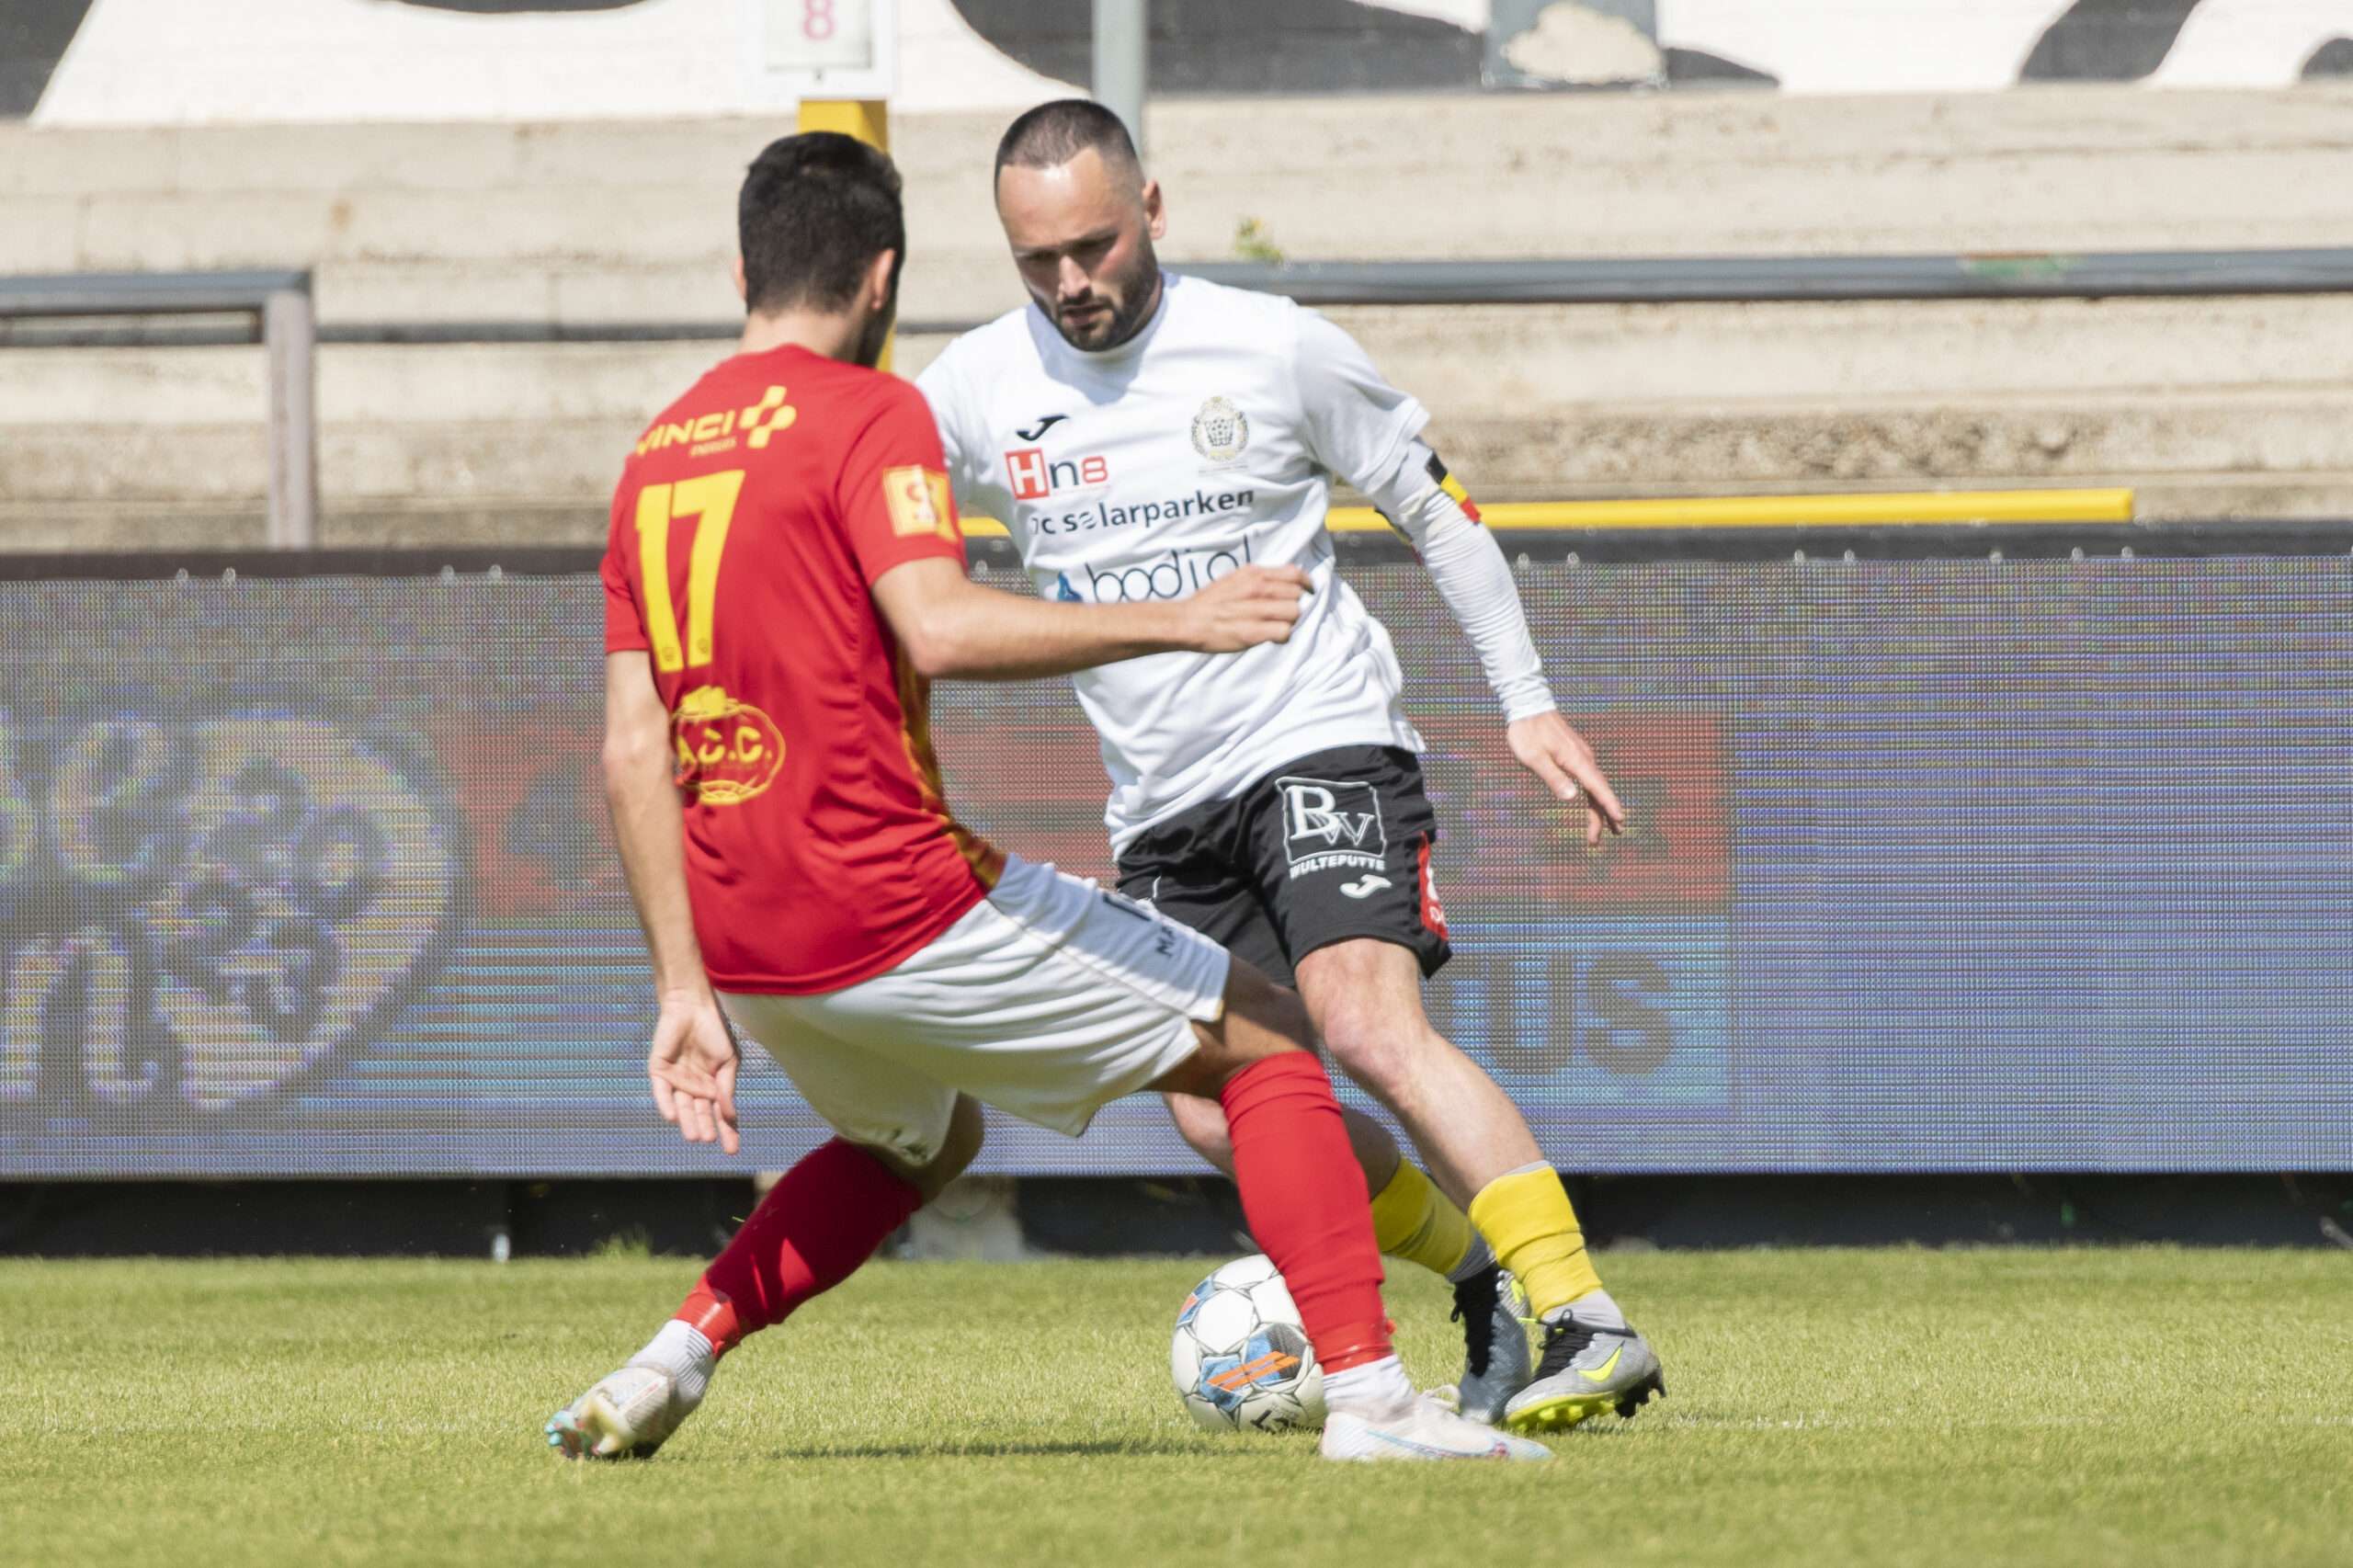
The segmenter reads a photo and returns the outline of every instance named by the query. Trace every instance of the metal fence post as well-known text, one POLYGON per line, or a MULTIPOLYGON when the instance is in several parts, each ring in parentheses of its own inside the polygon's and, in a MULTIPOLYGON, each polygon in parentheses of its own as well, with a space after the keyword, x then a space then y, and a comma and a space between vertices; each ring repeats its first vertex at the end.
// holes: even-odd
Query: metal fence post
POLYGON ((315 363, 316 331, 313 299, 305 274, 301 288, 279 290, 267 295, 262 310, 264 341, 268 366, 270 453, 267 542, 272 549, 312 549, 318 545, 316 462, 315 363))
POLYGON ((1145 0, 1093 0, 1092 82, 1094 98, 1120 116, 1141 153, 1145 149, 1144 109, 1148 74, 1148 28, 1145 0))

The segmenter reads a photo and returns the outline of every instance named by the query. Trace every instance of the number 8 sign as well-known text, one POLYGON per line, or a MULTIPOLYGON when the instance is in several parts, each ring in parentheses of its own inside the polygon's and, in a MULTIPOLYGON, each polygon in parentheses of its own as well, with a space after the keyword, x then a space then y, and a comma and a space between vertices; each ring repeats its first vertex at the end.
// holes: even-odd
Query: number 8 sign
POLYGON ((759 97, 781 104, 805 97, 887 99, 895 85, 897 10, 895 0, 740 0, 745 37, 742 57, 759 97))

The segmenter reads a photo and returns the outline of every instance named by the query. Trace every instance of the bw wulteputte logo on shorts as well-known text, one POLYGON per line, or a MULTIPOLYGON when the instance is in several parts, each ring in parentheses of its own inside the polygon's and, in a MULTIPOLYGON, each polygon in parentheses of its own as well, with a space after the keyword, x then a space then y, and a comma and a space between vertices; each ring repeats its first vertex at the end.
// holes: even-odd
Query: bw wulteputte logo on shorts
POLYGON ((1352 869, 1378 871, 1385 867, 1387 844, 1378 795, 1370 783, 1285 777, 1275 781, 1282 800, 1286 848, 1291 879, 1325 869, 1352 869))
POLYGON ((1191 426, 1191 440, 1198 452, 1210 462, 1222 463, 1236 460, 1247 447, 1250 430, 1246 415, 1226 398, 1215 395, 1203 403, 1191 426))

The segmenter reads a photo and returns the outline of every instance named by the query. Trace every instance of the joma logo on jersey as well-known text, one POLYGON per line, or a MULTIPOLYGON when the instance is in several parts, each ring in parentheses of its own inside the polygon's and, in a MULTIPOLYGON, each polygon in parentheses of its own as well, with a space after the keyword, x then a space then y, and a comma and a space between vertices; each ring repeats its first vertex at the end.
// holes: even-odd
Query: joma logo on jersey
POLYGON ((1004 453, 1014 497, 1023 501, 1043 500, 1055 493, 1101 487, 1110 483, 1107 459, 1097 455, 1071 460, 1049 460, 1040 448, 1025 448, 1004 453))
POLYGON ((768 386, 759 402, 743 408, 710 411, 688 420, 659 422, 646 431, 634 449, 639 457, 683 444, 697 449, 693 455, 733 449, 739 435, 745 445, 756 450, 767 448, 775 435, 789 428, 797 421, 798 408, 785 402, 787 392, 782 385, 768 386))
POLYGON ((1387 843, 1378 795, 1370 783, 1283 777, 1275 781, 1282 801, 1286 848, 1291 879, 1323 870, 1349 868, 1380 871, 1386 864, 1387 843))

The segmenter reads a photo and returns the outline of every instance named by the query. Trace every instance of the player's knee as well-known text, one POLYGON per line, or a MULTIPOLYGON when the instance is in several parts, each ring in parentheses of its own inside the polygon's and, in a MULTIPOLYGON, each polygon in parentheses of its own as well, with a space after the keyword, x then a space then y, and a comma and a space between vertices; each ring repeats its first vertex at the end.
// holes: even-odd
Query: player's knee
POLYGON ((970 1167, 982 1149, 984 1139, 984 1124, 981 1105, 969 1096, 958 1096, 942 1148, 926 1173, 936 1184, 926 1194, 927 1199, 970 1167))
POLYGON ((1277 985, 1254 967, 1237 959, 1232 966, 1225 989, 1223 1016, 1213 1024, 1195 1025, 1200 1047, 1191 1058, 1150 1085, 1165 1094, 1189 1095, 1215 1101, 1228 1080, 1256 1061, 1290 1051, 1313 1049, 1313 1023, 1296 994, 1277 985))
POLYGON ((1238 1023, 1250 1038, 1253 1055, 1272 1054, 1286 1049, 1314 1049, 1315 1028, 1305 1004, 1295 990, 1279 985, 1253 965, 1236 960, 1230 971, 1224 998, 1229 1023, 1238 1023))
POLYGON ((916 1189, 925 1204, 932 1200, 972 1165, 983 1145, 984 1125, 979 1103, 961 1094, 956 1098, 938 1151, 918 1165, 883 1149, 871 1150, 898 1176, 916 1189))
POLYGON ((1353 1079, 1380 1095, 1412 1079, 1427 1025, 1419 1017, 1397 1017, 1378 1007, 1345 1002, 1329 1008, 1321 1021, 1321 1038, 1336 1062, 1353 1079))

